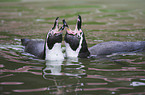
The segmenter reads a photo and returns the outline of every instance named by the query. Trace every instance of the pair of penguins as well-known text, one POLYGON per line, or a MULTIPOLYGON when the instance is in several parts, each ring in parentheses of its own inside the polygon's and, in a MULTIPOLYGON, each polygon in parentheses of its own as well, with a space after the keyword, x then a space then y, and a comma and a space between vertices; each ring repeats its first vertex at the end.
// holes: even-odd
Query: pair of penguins
POLYGON ((84 34, 82 30, 81 31, 81 26, 82 22, 81 17, 79 14, 78 17, 77 22, 75 30, 71 30, 64 19, 63 20, 63 25, 60 29, 59 27, 58 20, 59 17, 56 18, 53 28, 48 32, 47 36, 45 41, 32 40, 28 39, 21 39, 22 45, 26 46, 25 47, 25 51, 34 55, 38 57, 39 58, 47 60, 63 60, 64 58, 64 53, 63 55, 61 46, 62 40, 62 32, 65 28, 66 29, 66 33, 64 38, 65 42, 66 50, 66 57, 74 57, 87 58, 90 54, 89 50, 88 49, 84 34))
POLYGON ((39 58, 47 60, 62 60, 64 59, 64 55, 62 52, 61 44, 62 42, 62 32, 65 28, 66 32, 65 36, 64 38, 66 50, 65 53, 67 58, 78 58, 76 57, 83 58, 87 58, 93 55, 97 55, 95 56, 102 55, 106 55, 119 52, 128 52, 137 51, 141 51, 145 50, 145 41, 131 42, 124 42, 116 41, 104 42, 93 46, 89 48, 88 47, 85 38, 84 32, 81 30, 82 20, 80 15, 78 15, 76 26, 75 30, 71 30, 64 19, 63 20, 63 25, 60 29, 59 27, 58 20, 58 16, 56 19, 53 28, 49 31, 45 40, 45 41, 34 40, 26 39, 21 39, 22 45, 26 46, 25 47, 25 51, 34 55, 39 58))

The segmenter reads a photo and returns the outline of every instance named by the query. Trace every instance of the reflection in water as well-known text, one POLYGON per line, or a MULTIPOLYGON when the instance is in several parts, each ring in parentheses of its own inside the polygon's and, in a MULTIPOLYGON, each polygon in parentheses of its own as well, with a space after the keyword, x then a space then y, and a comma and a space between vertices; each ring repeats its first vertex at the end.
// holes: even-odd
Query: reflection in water
POLYGON ((0 84, 5 85, 16 85, 25 84, 22 82, 1 82, 0 84))
POLYGON ((136 86, 134 87, 139 86, 145 86, 145 77, 144 79, 142 78, 140 79, 133 79, 131 83, 129 84, 132 86, 136 86))
POLYGON ((48 75, 63 75, 61 72, 61 68, 63 60, 59 60, 51 61, 47 60, 45 65, 47 66, 43 69, 43 75, 44 79, 46 79, 45 76, 48 75))
POLYGON ((82 68, 84 67, 81 62, 78 62, 78 58, 74 58, 70 59, 66 59, 66 63, 64 64, 62 64, 63 60, 56 61, 58 60, 54 61, 51 61, 47 60, 45 65, 47 66, 43 69, 43 76, 45 79, 47 78, 44 76, 48 75, 61 75, 66 76, 64 75, 69 76, 73 76, 80 77, 80 75, 85 75, 85 70, 82 68), (74 65, 75 67, 76 68, 73 67, 74 65), (63 68, 63 73, 62 71, 63 68))
POLYGON ((38 94, 48 92, 46 93, 52 94, 61 95, 69 93, 76 95, 76 94, 93 93, 100 92, 100 95, 105 94, 116 94, 125 93, 122 91, 130 91, 129 94, 135 94, 136 91, 140 91, 136 94, 142 93, 140 94, 144 94, 144 92, 145 80, 144 82, 145 77, 144 73, 145 71, 144 64, 145 66, 144 58, 145 58, 144 54, 140 53, 135 53, 131 54, 126 53, 118 54, 107 56, 98 56, 94 58, 86 59, 82 59, 72 58, 66 59, 59 61, 46 61, 37 59, 33 56, 23 52, 23 48, 19 45, 14 46, 3 45, 5 46, 1 46, 1 54, 0 58, 2 59, 1 62, 0 66, 1 70, 0 74, 0 81, 1 79, 0 85, 2 85, 1 89, 3 93, 1 94, 11 94, 15 93, 26 94, 26 92, 31 94, 32 95, 37 92, 38 94))
POLYGON ((48 90, 47 86, 46 88, 42 88, 32 89, 25 89, 17 90, 13 90, 13 92, 35 92, 44 91, 48 90))
MULTIPOLYGON (((43 70, 43 78, 47 80, 52 80, 54 82, 55 86, 55 87, 57 90, 58 91, 51 93, 54 94, 63 94, 67 91, 68 92, 76 91, 77 88, 81 86, 80 83, 79 77, 80 79, 81 77, 81 75, 85 75, 85 70, 82 68, 85 66, 81 66, 83 65, 79 63, 78 65, 78 59, 76 58, 74 59, 66 59, 66 63, 64 64, 62 64, 63 60, 55 61, 46 61, 45 68, 43 70), (72 67, 75 66, 76 66, 76 68, 72 67)), ((53 87, 47 87, 50 89, 55 88, 53 87)))
POLYGON ((133 82, 129 85, 136 86, 145 86, 145 83, 141 82, 133 82))

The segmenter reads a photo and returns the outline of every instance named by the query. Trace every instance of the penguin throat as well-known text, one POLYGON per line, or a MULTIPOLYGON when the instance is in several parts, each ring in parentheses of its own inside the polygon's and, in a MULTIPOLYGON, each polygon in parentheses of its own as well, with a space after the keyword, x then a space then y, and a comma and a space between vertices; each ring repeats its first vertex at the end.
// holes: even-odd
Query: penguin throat
POLYGON ((80 40, 77 36, 76 38, 76 34, 75 36, 71 34, 66 34, 65 37, 65 42, 68 43, 70 48, 74 51, 76 51, 79 46, 80 40))
POLYGON ((82 34, 80 38, 77 42, 75 40, 69 39, 65 40, 66 50, 66 56, 69 57, 78 57, 80 51, 82 47, 82 43, 83 39, 82 34))

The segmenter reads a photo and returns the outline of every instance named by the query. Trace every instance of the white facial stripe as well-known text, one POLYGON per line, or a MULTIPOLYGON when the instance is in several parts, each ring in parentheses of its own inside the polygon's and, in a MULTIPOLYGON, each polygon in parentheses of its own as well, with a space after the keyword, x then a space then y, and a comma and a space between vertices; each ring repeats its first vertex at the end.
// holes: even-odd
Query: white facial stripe
POLYGON ((77 20, 80 21, 79 17, 77 20))

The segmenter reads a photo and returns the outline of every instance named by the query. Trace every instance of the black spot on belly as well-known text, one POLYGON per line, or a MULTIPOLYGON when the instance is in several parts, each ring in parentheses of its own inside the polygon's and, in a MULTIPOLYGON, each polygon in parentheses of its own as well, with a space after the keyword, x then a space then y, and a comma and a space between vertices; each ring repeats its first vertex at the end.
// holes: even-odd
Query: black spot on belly
POLYGON ((47 39, 47 44, 49 49, 52 49, 55 43, 61 43, 62 41, 62 34, 61 34, 57 36, 49 36, 47 39))
POLYGON ((66 34, 64 38, 65 42, 69 44, 71 48, 71 49, 75 51, 78 47, 79 46, 80 38, 77 37, 77 35, 73 36, 75 35, 66 34))

